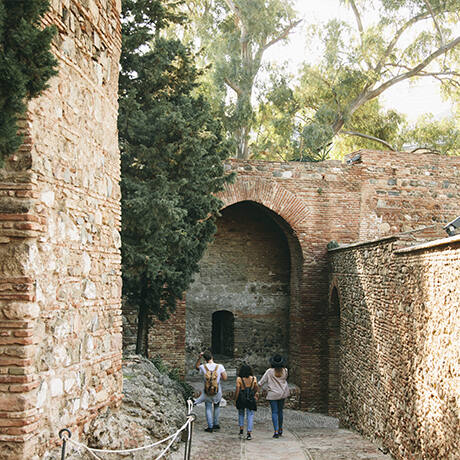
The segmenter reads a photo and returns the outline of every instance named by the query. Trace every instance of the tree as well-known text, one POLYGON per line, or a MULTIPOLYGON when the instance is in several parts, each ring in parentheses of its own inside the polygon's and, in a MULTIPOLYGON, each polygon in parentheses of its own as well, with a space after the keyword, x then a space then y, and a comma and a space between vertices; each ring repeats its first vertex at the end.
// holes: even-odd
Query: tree
POLYGON ((356 21, 354 29, 344 21, 332 20, 322 29, 311 31, 318 34, 323 43, 324 57, 319 65, 305 65, 300 85, 297 90, 303 109, 310 108, 310 118, 303 128, 302 135, 305 144, 312 154, 320 153, 344 127, 361 107, 380 96, 386 90, 407 79, 430 77, 439 79, 445 84, 458 85, 460 73, 457 69, 460 37, 454 35, 454 26, 458 11, 458 0, 377 0, 373 1, 343 0, 352 9, 356 21), (366 24, 366 14, 370 10, 377 11, 379 19, 373 23, 366 24))
POLYGON ((48 27, 42 28, 40 21, 49 6, 49 2, 45 0, 0 0, 0 167, 5 156, 15 151, 21 144, 22 138, 18 133, 18 119, 25 114, 27 107, 27 101, 39 95, 47 86, 48 79, 57 73, 56 68, 57 62, 50 50, 51 41, 55 31, 54 27, 48 27))
POLYGON ((414 126, 406 129, 402 137, 409 140, 411 145, 409 148, 415 151, 432 151, 447 155, 460 155, 460 127, 453 118, 445 118, 441 120, 434 120, 433 116, 429 114, 419 118, 414 126))
POLYGON ((292 0, 192 0, 187 3, 188 12, 193 16, 195 23, 194 31, 198 36, 206 57, 206 62, 212 65, 214 92, 221 101, 227 129, 231 134, 236 147, 237 157, 245 159, 249 157, 249 141, 255 118, 252 99, 256 78, 263 64, 262 60, 265 52, 276 43, 287 39, 290 33, 300 22, 295 17, 292 0), (227 90, 230 90, 231 98, 227 98, 227 90))
POLYGON ((172 5, 159 0, 124 0, 122 14, 122 34, 123 44, 119 90, 119 136, 122 164, 122 246, 123 292, 125 299, 139 308, 137 352, 145 354, 149 315, 155 314, 160 320, 167 317, 192 281, 193 274, 198 271, 198 263, 215 230, 215 218, 222 204, 214 194, 221 191, 229 176, 224 175, 223 162, 229 152, 223 137, 222 127, 203 97, 193 95, 200 73, 195 66, 193 53, 179 41, 162 37, 162 32, 170 23, 181 24, 183 18, 172 5))

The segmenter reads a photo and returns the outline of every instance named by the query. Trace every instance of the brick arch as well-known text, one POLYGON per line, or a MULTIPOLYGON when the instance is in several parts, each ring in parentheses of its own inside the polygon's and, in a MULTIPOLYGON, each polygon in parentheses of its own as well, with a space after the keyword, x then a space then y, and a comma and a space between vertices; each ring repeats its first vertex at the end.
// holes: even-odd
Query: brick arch
POLYGON ((303 201, 295 196, 293 193, 273 181, 256 178, 249 180, 238 180, 233 184, 227 184, 226 189, 218 196, 224 203, 223 208, 242 201, 253 201, 263 205, 283 218, 291 227, 295 232, 300 231, 302 224, 310 215, 310 211, 303 201))

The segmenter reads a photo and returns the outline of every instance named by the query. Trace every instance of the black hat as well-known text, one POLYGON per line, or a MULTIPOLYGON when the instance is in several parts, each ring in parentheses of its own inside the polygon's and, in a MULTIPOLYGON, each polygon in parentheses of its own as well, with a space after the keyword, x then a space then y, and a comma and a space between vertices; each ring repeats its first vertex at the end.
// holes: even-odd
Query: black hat
POLYGON ((280 355, 279 354, 275 354, 270 360, 270 365, 274 368, 281 368, 286 366, 286 359, 280 355))

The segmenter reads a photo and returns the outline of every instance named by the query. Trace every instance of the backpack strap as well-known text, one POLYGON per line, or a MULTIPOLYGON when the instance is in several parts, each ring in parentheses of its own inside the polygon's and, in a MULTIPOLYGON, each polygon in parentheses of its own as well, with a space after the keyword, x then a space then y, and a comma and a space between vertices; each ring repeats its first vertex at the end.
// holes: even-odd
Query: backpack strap
POLYGON ((240 377, 241 383, 242 381, 242 385, 243 389, 242 387, 243 390, 246 389, 245 383, 244 382, 244 378, 242 377, 240 377))

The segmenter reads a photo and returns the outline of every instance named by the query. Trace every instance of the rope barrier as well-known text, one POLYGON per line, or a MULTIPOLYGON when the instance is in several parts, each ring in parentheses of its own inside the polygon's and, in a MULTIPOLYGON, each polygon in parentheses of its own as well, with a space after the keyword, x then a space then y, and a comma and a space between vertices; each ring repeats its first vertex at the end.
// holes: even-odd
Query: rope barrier
POLYGON ((192 432, 192 427, 196 417, 192 412, 193 406, 193 402, 189 400, 187 402, 187 420, 176 432, 161 440, 151 444, 137 448, 116 450, 91 448, 81 443, 71 439, 71 433, 68 429, 64 429, 59 432, 59 437, 63 440, 62 449, 62 454, 61 459, 64 460, 66 443, 73 445, 80 453, 80 449, 86 450, 94 459, 103 460, 95 453, 112 454, 125 454, 137 452, 143 450, 149 449, 169 441, 168 445, 166 447, 154 460, 158 460, 162 458, 170 448, 181 432, 188 428, 188 433, 186 447, 187 460, 189 460, 190 456, 192 432))

